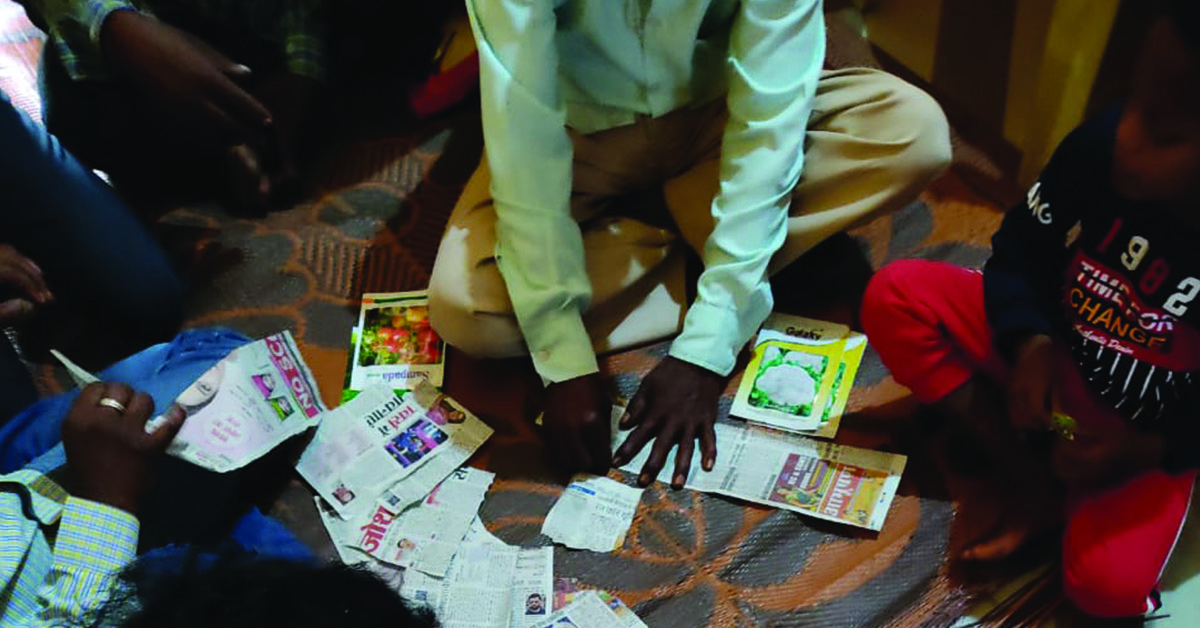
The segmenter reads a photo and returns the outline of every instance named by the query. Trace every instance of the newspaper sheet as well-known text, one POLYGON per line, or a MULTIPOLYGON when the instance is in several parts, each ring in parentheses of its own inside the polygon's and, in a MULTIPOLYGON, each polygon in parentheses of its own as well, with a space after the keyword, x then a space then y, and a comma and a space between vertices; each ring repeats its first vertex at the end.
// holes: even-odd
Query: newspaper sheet
MULTIPOLYGON (((848 397, 853 378, 847 378, 847 371, 857 371, 857 359, 861 361, 861 352, 847 352, 847 345, 852 335, 848 326, 777 313, 769 317, 757 336, 753 355, 737 392, 731 411, 733 415, 789 431, 813 432, 831 420, 840 398, 848 397)), ((855 334, 855 347, 860 342, 861 334, 855 334)))
POLYGON ((492 434, 493 430, 460 405, 428 384, 421 383, 407 396, 421 407, 431 419, 449 431, 450 439, 444 446, 444 451, 400 481, 390 485, 380 498, 380 503, 393 512, 400 512, 425 498, 435 486, 457 469, 461 467, 492 434))
POLYGON ((381 385, 394 389, 412 389, 418 381, 426 380, 435 386, 441 386, 443 377, 445 350, 444 344, 430 325, 428 317, 428 291, 364 294, 358 322, 353 339, 348 390, 361 391, 372 385, 381 385))
POLYGON ((489 487, 494 479, 494 474, 469 467, 455 470, 419 504, 394 515, 382 506, 378 506, 369 518, 360 521, 357 547, 370 556, 396 566, 419 570, 435 577, 445 577, 452 558, 467 534, 489 487))
MULTIPOLYGON (((301 476, 344 518, 363 508, 362 503, 375 502, 387 487, 408 477, 418 469, 450 448, 455 435, 466 430, 463 426, 469 419, 477 430, 482 424, 460 407, 443 398, 447 412, 442 405, 426 408, 418 404, 416 396, 411 394, 400 400, 389 388, 373 387, 329 413, 296 466, 301 476)), ((418 500, 423 497, 454 468, 450 468, 426 486, 418 500)), ((391 508, 395 513, 403 508, 391 508)))
POLYGON ((446 578, 438 579, 416 571, 407 572, 401 592, 406 598, 433 608, 444 628, 506 628, 510 626, 525 626, 550 613, 549 605, 553 597, 553 549, 549 547, 535 548, 519 548, 505 544, 484 531, 477 520, 467 538, 455 555, 446 578))
POLYGON ((318 512, 340 560, 347 565, 356 565, 364 567, 377 575, 399 592, 404 578, 404 570, 373 559, 353 547, 357 530, 353 523, 342 519, 319 497, 313 497, 318 512))
MULTIPOLYGON (((715 493, 877 531, 882 527, 899 484, 907 456, 838 445, 753 425, 719 422, 715 426, 719 454, 713 471, 705 473, 700 466, 700 455, 693 456, 686 486, 694 490, 715 493)), ((640 472, 652 449, 652 443, 646 445, 635 459, 620 468, 635 475, 640 472)), ((624 408, 614 408, 614 451, 629 433, 620 433, 616 425, 624 408)), ((674 471, 674 449, 659 475, 658 481, 666 483, 674 471)))
MULTIPOLYGON (((174 401, 185 410, 188 418, 167 450, 170 454, 212 471, 226 472, 240 468, 259 458, 289 438, 317 424, 326 410, 315 382, 289 332, 285 331, 236 349, 206 372, 179 395, 174 401)), ((152 431, 166 419, 160 416, 147 423, 147 430, 152 431)))
POLYGON ((605 477, 580 474, 575 476, 546 516, 541 532, 554 541, 575 549, 584 549, 600 552, 610 552, 621 548, 631 524, 643 491, 605 477))
MULTIPOLYGON (((566 607, 589 590, 580 587, 578 581, 573 578, 555 578, 554 587, 554 596, 553 610, 557 611, 566 607)), ((603 590, 593 590, 600 598, 621 620, 624 628, 647 628, 641 620, 624 602, 611 593, 603 590)))
POLYGON ((577 594, 566 607, 558 610, 544 620, 529 624, 526 628, 646 628, 645 624, 616 598, 609 595, 607 602, 597 591, 591 590, 577 594), (620 615, 611 605, 617 605, 625 611, 620 615))

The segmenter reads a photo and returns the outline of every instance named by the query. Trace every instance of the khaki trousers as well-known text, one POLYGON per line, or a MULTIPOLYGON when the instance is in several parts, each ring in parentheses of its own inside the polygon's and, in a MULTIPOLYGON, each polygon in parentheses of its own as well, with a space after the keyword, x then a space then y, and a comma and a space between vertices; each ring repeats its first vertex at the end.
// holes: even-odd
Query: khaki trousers
MULTIPOLYGON (((587 269, 594 293, 584 319, 597 351, 617 350, 666 337, 679 331, 685 310, 684 245, 699 253, 712 229, 711 204, 719 188, 720 147, 727 115, 723 99, 712 103, 588 135, 573 133, 574 155, 572 211, 582 229, 587 269), (647 192, 662 195, 674 228, 660 228, 637 218, 646 203, 618 206, 621 201, 647 192)), ((887 73, 869 69, 848 69, 822 73, 805 142, 806 166, 793 194, 786 242, 773 258, 771 272, 778 271, 827 238, 909 204, 951 161, 948 124, 938 104, 923 91, 887 73)), ((467 184, 451 216, 437 256, 430 284, 430 315, 433 326, 449 344, 481 357, 509 357, 528 353, 494 256, 496 212, 490 195, 490 172, 485 158, 467 184)))

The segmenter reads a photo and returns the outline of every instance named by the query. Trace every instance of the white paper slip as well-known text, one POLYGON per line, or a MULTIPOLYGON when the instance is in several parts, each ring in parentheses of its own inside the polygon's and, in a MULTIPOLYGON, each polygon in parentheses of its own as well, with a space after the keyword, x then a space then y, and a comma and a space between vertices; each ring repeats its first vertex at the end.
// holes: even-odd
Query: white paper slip
POLYGON ((52 348, 50 352, 67 370, 69 375, 78 387, 82 388, 92 383, 100 382, 98 377, 79 366, 60 352, 52 348))
POLYGON ((600 552, 610 552, 621 548, 631 524, 643 491, 605 477, 580 474, 575 476, 546 516, 541 532, 556 542, 575 549, 584 549, 600 552))
POLYGON ((421 381, 426 381, 435 386, 441 386, 444 372, 444 344, 430 325, 428 314, 428 291, 364 294, 352 352, 349 388, 353 390, 363 390, 370 386, 381 385, 394 389, 412 389, 421 381))
POLYGON ((555 612, 544 620, 528 624, 526 628, 645 628, 645 624, 630 611, 621 616, 603 600, 598 592, 589 590, 578 594, 569 605, 555 612))
MULTIPOLYGON (((240 468, 259 458, 289 438, 317 424, 326 410, 313 377, 303 360, 290 332, 284 331, 236 349, 206 372, 175 399, 175 403, 184 409, 188 417, 167 450, 169 454, 215 472, 226 472, 240 468)), ((165 420, 160 416, 148 422, 157 426, 165 420)))
POLYGON ((466 536, 489 487, 494 479, 494 474, 471 468, 455 469, 424 501, 393 516, 380 505, 370 520, 362 522, 357 547, 374 558, 396 566, 419 570, 436 577, 445 577, 453 556, 466 536))
POLYGON ((451 473, 462 466, 493 433, 492 429, 452 399, 439 392, 427 383, 421 383, 406 397, 426 409, 426 415, 443 426, 449 434, 449 440, 440 454, 404 478, 391 484, 379 499, 380 503, 393 512, 401 511, 425 498, 435 486, 451 473))
MULTIPOLYGON (((718 422, 715 426, 719 454, 713 470, 707 473, 701 469, 699 455, 693 457, 686 486, 694 490, 725 495, 806 515, 874 530, 881 529, 897 490, 907 456, 837 445, 754 425, 718 422)), ((653 446, 652 440, 621 470, 639 475, 653 446)), ((671 451, 657 479, 668 483, 675 466, 675 450, 671 451)), ((629 433, 620 433, 616 425, 623 409, 614 408, 614 451, 629 433)))
MULTIPOLYGON (((420 406, 412 394, 400 399, 388 388, 373 387, 329 413, 296 466, 301 476, 342 516, 362 508, 361 503, 375 503, 389 486, 408 477, 452 447, 451 442, 462 428, 466 415, 447 416, 438 405, 431 409, 420 406)), ((455 467, 451 467, 428 484, 414 502, 422 498, 455 467)), ((395 513, 403 509, 399 506, 388 508, 395 513)))

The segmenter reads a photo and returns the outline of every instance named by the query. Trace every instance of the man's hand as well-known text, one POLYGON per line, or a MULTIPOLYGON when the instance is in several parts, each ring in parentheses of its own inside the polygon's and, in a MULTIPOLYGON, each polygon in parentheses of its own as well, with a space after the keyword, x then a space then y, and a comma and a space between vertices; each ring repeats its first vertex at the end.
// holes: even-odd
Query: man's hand
POLYGON ((1011 423, 1022 430, 1045 430, 1050 428, 1057 385, 1053 340, 1048 335, 1040 334, 1027 339, 1018 349, 1008 393, 1008 403, 1011 423))
POLYGON ((249 144, 241 144, 228 149, 234 200, 244 210, 253 214, 264 214, 272 206, 289 202, 298 194, 300 185, 299 161, 302 127, 319 84, 315 79, 292 73, 283 73, 271 77, 255 90, 255 97, 272 113, 274 133, 269 134, 267 145, 255 147, 249 144))
POLYGON ((712 470, 717 454, 714 426, 718 401, 726 383, 726 378, 711 371, 676 358, 668 356, 646 377, 628 407, 628 411, 621 421, 620 428, 637 426, 615 453, 614 462, 618 466, 634 458, 651 439, 655 439, 651 453, 638 479, 639 486, 647 486, 656 478, 663 467, 671 448, 678 444, 675 469, 671 484, 674 489, 681 489, 686 482, 696 439, 700 441, 703 469, 712 470))
POLYGON ((214 137, 223 144, 262 143, 265 129, 271 122, 271 115, 267 108, 238 85, 233 79, 249 76, 250 69, 228 59, 191 35, 135 11, 123 10, 110 13, 101 27, 100 44, 106 62, 158 104, 166 116, 190 125, 199 138, 214 137))
POLYGON ((80 498, 102 503, 136 515, 141 498, 148 486, 152 460, 163 452, 179 430, 185 418, 183 409, 173 404, 166 414, 166 422, 152 434, 146 434, 145 426, 154 409, 153 400, 144 393, 136 393, 126 384, 100 382, 85 387, 64 421, 62 428, 62 438, 66 456, 72 494, 80 498), (126 408, 123 412, 99 402, 107 398, 126 408))
POLYGON ((1160 434, 1144 433, 1131 428, 1097 432, 1080 431, 1075 434, 1074 440, 1056 439, 1052 450, 1052 463, 1055 474, 1070 488, 1095 489, 1120 483, 1161 465, 1166 447, 1164 438, 1160 434))
POLYGON ((12 247, 7 245, 0 245, 0 300, 0 323, 7 324, 18 322, 33 313, 37 305, 48 303, 54 299, 48 288, 41 270, 35 263, 12 247))
POLYGON ((600 475, 606 474, 611 466, 611 416, 612 404, 602 377, 597 372, 547 386, 543 423, 553 453, 563 467, 572 471, 581 470, 600 475))

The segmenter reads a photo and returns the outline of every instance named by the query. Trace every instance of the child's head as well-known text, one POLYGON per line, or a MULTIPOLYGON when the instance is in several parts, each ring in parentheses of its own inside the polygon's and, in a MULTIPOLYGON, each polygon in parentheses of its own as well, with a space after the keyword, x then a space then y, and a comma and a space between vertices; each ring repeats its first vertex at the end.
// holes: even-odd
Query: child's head
POLYGON ((323 565, 244 554, 215 556, 192 552, 138 560, 122 572, 113 597, 91 617, 89 625, 98 628, 260 628, 264 626, 287 626, 291 628, 358 628, 364 626, 387 626, 397 628, 434 628, 439 624, 431 612, 411 606, 388 584, 367 571, 340 564, 323 565))
POLYGON ((1170 205, 1200 203, 1200 4, 1194 0, 1168 0, 1166 13, 1152 28, 1135 75, 1133 93, 1123 112, 1117 136, 1113 168, 1114 181, 1118 191, 1131 200, 1163 201, 1170 205))

